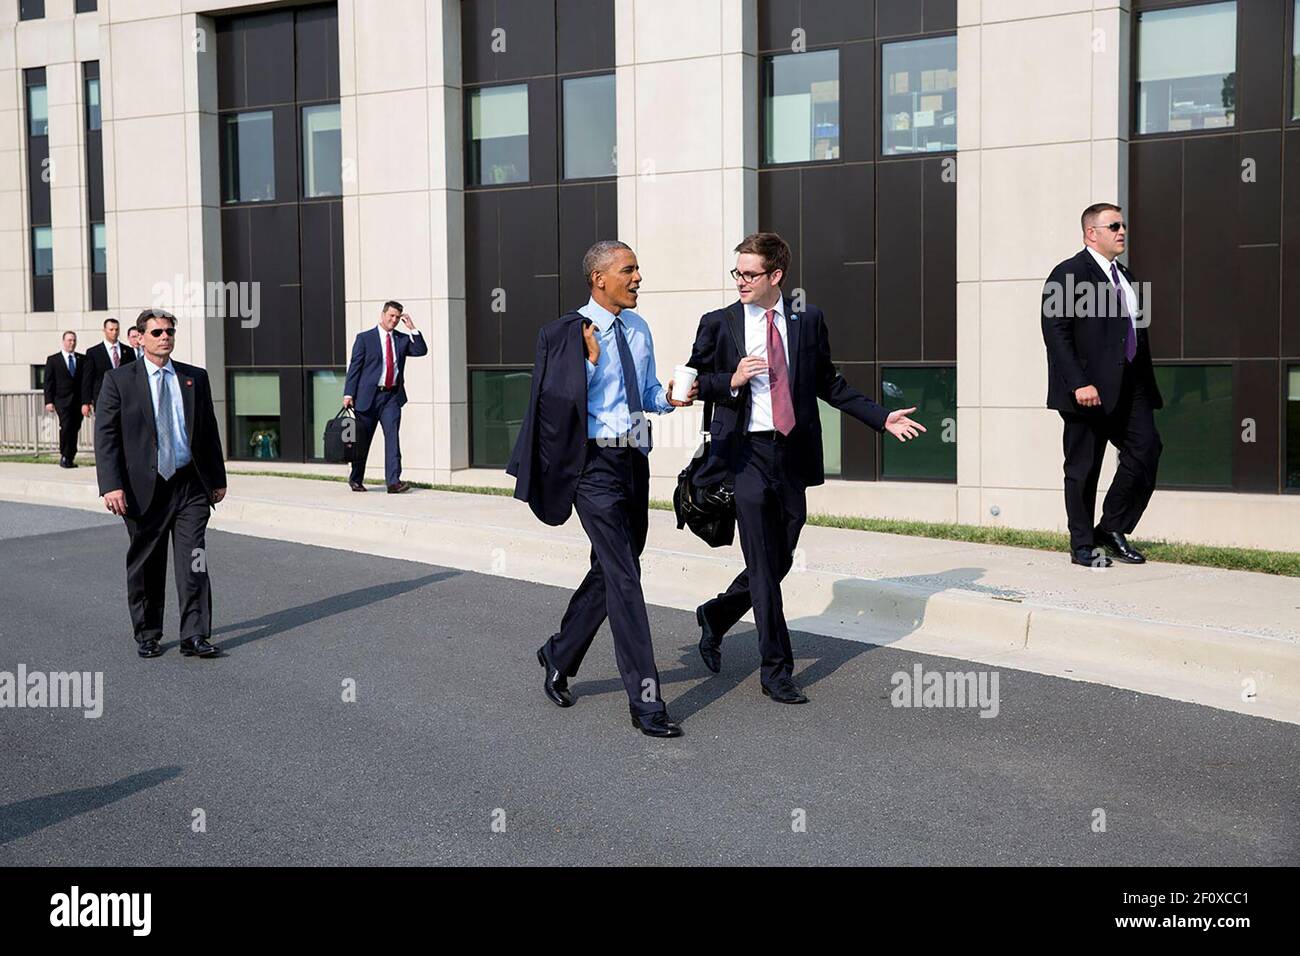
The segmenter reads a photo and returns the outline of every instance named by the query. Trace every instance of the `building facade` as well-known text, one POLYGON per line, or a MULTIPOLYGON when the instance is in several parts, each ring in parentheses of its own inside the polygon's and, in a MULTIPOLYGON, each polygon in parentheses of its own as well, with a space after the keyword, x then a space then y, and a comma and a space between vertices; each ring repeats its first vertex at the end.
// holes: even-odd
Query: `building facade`
MULTIPOLYGON (((825 309, 837 362, 848 380, 890 406, 915 405, 930 434, 903 447, 824 407, 828 484, 810 492, 810 507, 831 513, 1062 529, 1060 418, 1044 407, 1046 364, 1038 317, 1044 276, 1081 246, 1078 213, 1095 200, 1121 203, 1132 228, 1128 265, 1148 286, 1152 349, 1167 405, 1157 418, 1165 443, 1158 491, 1139 532, 1145 536, 1295 550, 1300 538, 1300 0, 346 0, 300 3, 230 0, 0 0, 0 391, 31 389, 64 328, 94 344, 103 320, 162 305, 182 317, 178 356, 211 370, 228 457, 319 472, 323 423, 337 411, 352 337, 374 322, 385 299, 400 299, 431 343, 430 357, 409 363, 403 438, 406 477, 459 484, 509 484, 503 469, 527 400, 537 328, 587 297, 578 262, 592 240, 619 237, 637 250, 644 278, 639 309, 654 329, 661 380, 688 357, 699 315, 734 300, 732 247, 757 228, 781 231, 795 251, 786 293, 825 309)), ((652 463, 654 494, 664 498, 698 441, 699 408, 661 418, 652 463)))

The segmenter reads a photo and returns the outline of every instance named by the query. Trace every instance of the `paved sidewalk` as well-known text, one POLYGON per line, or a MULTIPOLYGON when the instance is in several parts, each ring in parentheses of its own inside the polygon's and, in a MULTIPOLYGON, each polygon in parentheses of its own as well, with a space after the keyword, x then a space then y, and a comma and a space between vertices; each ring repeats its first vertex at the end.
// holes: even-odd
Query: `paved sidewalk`
MULTIPOLYGON (((1093 570, 1070 565, 1066 554, 809 526, 784 589, 787 616, 796 630, 1106 684, 1300 724, 1300 579, 1161 563, 1093 570)), ((522 503, 506 497, 415 490, 404 496, 350 492, 344 484, 231 473, 229 497, 217 510, 212 527, 238 533, 393 557, 573 588, 585 572, 589 546, 575 518, 561 528, 546 528, 522 503)), ((677 530, 671 513, 652 511, 642 576, 649 603, 688 610, 724 587, 741 567, 739 547, 711 550, 691 534, 677 530)), ((92 467, 69 471, 47 465, 0 463, 0 499, 99 509, 92 467)))

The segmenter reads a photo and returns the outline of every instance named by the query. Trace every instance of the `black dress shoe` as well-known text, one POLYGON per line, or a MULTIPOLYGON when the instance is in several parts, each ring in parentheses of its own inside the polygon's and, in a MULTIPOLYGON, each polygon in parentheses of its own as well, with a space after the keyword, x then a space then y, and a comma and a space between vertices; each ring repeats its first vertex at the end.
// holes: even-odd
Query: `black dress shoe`
POLYGON ((68 468, 73 467, 66 458, 61 457, 59 461, 59 467, 64 468, 68 468))
POLYGON ((1074 550, 1071 556, 1071 563, 1082 566, 1106 568, 1112 565, 1111 560, 1102 553, 1098 553, 1096 549, 1087 547, 1082 547, 1074 550))
POLYGON ((138 655, 143 658, 155 658, 163 653, 158 639, 149 639, 138 643, 137 651, 138 655))
POLYGON ((364 484, 365 483, 349 480, 348 485, 353 492, 365 492, 368 490, 364 484))
POLYGON ((762 685, 762 693, 777 702, 788 704, 801 704, 809 702, 807 698, 791 678, 786 677, 779 680, 775 686, 762 685))
POLYGON ((1145 557, 1128 543, 1124 534, 1117 532, 1107 532, 1096 529, 1094 533, 1094 539, 1097 545, 1104 547, 1108 553, 1112 554, 1123 563, 1138 564, 1145 563, 1145 557))
POLYGON ((683 736, 684 732, 680 726, 669 718, 665 710, 651 713, 639 715, 635 714, 631 715, 632 725, 648 736, 662 738, 671 738, 683 736))
POLYGON ((180 644, 180 651, 183 656, 195 656, 203 658, 208 658, 217 656, 221 653, 218 647, 209 643, 206 638, 182 640, 180 644))
POLYGON ((573 706, 574 701, 567 685, 567 677, 561 673, 551 662, 546 652, 546 644, 537 650, 537 658, 544 670, 543 690, 547 697, 556 705, 563 708, 573 706))
POLYGON ((399 480, 397 483, 388 485, 386 490, 390 494, 397 494, 404 493, 410 490, 411 488, 410 484, 399 480))
POLYGON ((716 636, 703 613, 703 604, 696 611, 697 622, 701 629, 701 636, 698 647, 700 655, 707 669, 715 674, 720 672, 721 657, 720 652, 721 637, 716 636))

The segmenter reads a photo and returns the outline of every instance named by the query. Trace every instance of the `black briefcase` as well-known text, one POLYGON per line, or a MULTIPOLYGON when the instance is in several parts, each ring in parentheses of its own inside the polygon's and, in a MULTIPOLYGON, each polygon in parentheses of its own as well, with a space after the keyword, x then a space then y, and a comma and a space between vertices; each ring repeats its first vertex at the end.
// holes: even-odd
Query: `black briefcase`
POLYGON ((327 462, 336 463, 350 463, 354 461, 356 450, 357 427, 355 417, 347 407, 343 407, 336 416, 327 423, 324 433, 324 457, 327 462))
POLYGON ((712 403, 705 403, 702 430, 704 440, 687 466, 679 475, 673 499, 678 529, 686 527, 712 547, 730 546, 734 540, 736 516, 733 490, 724 483, 710 483, 703 487, 696 486, 695 478, 699 471, 707 465, 711 451, 711 441, 708 430, 711 419, 712 403))

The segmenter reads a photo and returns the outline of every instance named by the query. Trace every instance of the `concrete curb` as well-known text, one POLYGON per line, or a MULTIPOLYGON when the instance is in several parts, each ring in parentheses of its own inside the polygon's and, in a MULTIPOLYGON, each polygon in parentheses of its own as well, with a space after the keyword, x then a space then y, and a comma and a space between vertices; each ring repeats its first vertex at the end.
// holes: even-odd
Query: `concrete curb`
MULTIPOLYGON (((1300 645, 1226 630, 1097 613, 958 590, 935 591, 911 585, 810 569, 789 575, 782 590, 790 629, 1114 686, 1300 725, 1300 645)), ((211 527, 224 531, 410 560, 569 588, 576 587, 587 566, 589 545, 574 521, 559 529, 534 523, 524 528, 485 523, 470 510, 446 515, 379 513, 348 508, 307 494, 300 503, 234 494, 214 514, 211 527)), ((700 553, 648 546, 642 561, 645 596, 650 603, 692 611, 702 597, 725 589, 740 567, 738 548, 700 553)), ((0 499, 101 511, 103 506, 93 486, 83 481, 19 478, 0 475, 0 499)), ((301 488, 309 492, 316 483, 304 481, 301 488)))

